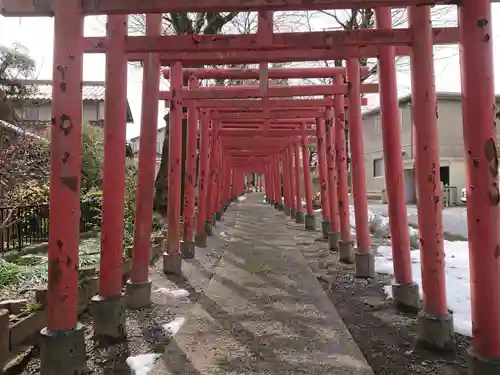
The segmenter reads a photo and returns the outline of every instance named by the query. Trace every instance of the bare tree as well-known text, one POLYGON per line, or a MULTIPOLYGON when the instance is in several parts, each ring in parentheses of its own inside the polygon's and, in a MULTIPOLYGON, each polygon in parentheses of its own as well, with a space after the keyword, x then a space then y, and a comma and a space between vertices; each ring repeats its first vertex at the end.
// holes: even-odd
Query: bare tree
MULTIPOLYGON (((258 15, 256 12, 235 12, 231 13, 168 13, 163 16, 163 33, 167 35, 196 34, 246 34, 256 32, 258 15)), ((166 127, 162 150, 162 156, 155 184, 155 210, 164 216, 167 212, 168 174, 169 133, 168 129, 169 123, 168 113, 165 117, 166 127)), ((274 30, 279 31, 287 31, 294 30, 299 26, 304 27, 307 14, 303 12, 277 12, 274 16, 274 30)), ((145 27, 145 15, 134 15, 129 18, 129 31, 131 35, 144 33, 145 27)), ((248 81, 242 82, 231 80, 205 80, 204 85, 248 84, 248 81)), ((249 67, 255 64, 247 64, 245 65, 227 65, 224 67, 249 67)), ((183 124, 183 140, 185 145, 186 130, 186 120, 183 124)), ((273 67, 284 66, 280 63, 272 63, 273 67)), ((183 161, 185 157, 185 148, 183 148, 183 161)))
MULTIPOLYGON (((321 30, 347 30, 372 29, 376 27, 375 20, 375 13, 373 9, 354 9, 350 10, 335 10, 311 12, 307 12, 306 23, 307 30, 312 31, 318 31, 317 25, 325 25, 331 23, 332 27, 322 27, 321 30)), ((445 26, 456 25, 457 21, 457 15, 452 6, 437 6, 432 9, 431 16, 434 26, 445 26)), ((370 67, 369 72, 366 76, 362 77, 362 81, 376 81, 378 62, 376 58, 360 58, 360 65, 370 67)), ((408 27, 408 16, 407 9, 392 9, 392 19, 394 28, 408 27)), ((449 47, 436 47, 437 55, 434 60, 445 59, 455 56, 457 52, 456 48, 451 49, 451 53, 449 47)), ((396 60, 396 66, 399 71, 408 71, 410 61, 408 57, 398 56, 396 60)), ((332 61, 322 61, 316 62, 316 65, 325 66, 343 66, 343 60, 334 60, 332 61)), ((332 79, 318 79, 316 80, 303 80, 316 83, 330 83, 332 79)), ((316 154, 315 150, 311 149, 311 158, 316 154)), ((349 137, 348 128, 346 125, 346 139, 349 137)), ((345 151, 348 153, 348 146, 345 151)))

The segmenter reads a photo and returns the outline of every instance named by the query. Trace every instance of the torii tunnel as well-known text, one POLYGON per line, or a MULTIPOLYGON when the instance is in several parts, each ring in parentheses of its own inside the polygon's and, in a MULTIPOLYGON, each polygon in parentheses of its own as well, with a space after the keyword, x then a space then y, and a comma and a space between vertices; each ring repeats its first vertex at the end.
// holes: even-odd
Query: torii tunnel
POLYGON ((0 9, 3 16, 46 16, 55 18, 54 48, 48 299, 45 328, 41 333, 41 373, 45 375, 80 374, 85 367, 84 336, 77 317, 82 117, 82 70, 84 53, 106 53, 105 150, 100 286, 91 308, 97 337, 123 339, 126 306, 122 288, 123 213, 125 170, 126 61, 144 62, 141 130, 132 273, 126 289, 127 307, 140 308, 150 304, 151 287, 148 270, 154 189, 158 102, 163 99, 170 110, 169 145, 168 233, 163 260, 164 273, 180 275, 183 258, 193 258, 196 246, 203 247, 215 221, 224 215, 224 209, 245 190, 245 174, 257 174, 257 187, 266 191, 267 202, 304 225, 306 230, 317 230, 312 204, 308 143, 316 143, 321 189, 323 235, 342 262, 354 263, 358 278, 374 277, 374 258, 369 230, 361 112, 365 93, 380 93, 383 147, 395 281, 392 287, 396 306, 402 310, 419 310, 419 342, 438 351, 454 347, 453 316, 447 309, 446 297, 436 99, 433 45, 459 44, 462 78, 464 152, 466 156, 468 237, 470 260, 473 333, 469 373, 474 374, 500 374, 500 236, 497 144, 495 126, 491 0, 462 0, 458 2, 458 27, 432 28, 430 14, 432 5, 450 4, 450 0, 247 0, 0 0, 0 9), (396 76, 396 56, 409 56, 411 61, 413 118, 416 143, 415 153, 423 288, 422 297, 413 279, 404 186, 396 76), (258 32, 250 35, 160 35, 162 12, 217 12, 221 11, 259 11, 258 32), (340 9, 375 8, 376 29, 289 33, 273 33, 273 11, 340 9), (324 68, 268 69, 268 63, 309 61, 314 60, 344 60, 344 67, 324 68), (83 37, 83 21, 85 15, 108 15, 107 37, 83 37), (348 178, 345 127, 348 121, 356 243, 350 235, 348 178), (127 36, 127 14, 147 14, 146 36, 127 36), (331 78, 331 85, 272 86, 270 79, 331 78), (359 58, 378 58, 379 84, 362 84, 361 77, 367 73, 359 58), (198 86, 204 79, 259 79, 257 86, 198 86), (409 28, 392 29, 391 8, 407 8, 409 13, 409 28), (186 173, 182 175, 182 120, 187 107, 186 173), (206 69, 207 65, 259 63, 259 69, 206 69), (159 92, 160 74, 171 80, 169 92, 159 92), (185 198, 181 200, 181 180, 185 180, 185 198), (197 215, 194 207, 197 180, 197 215))

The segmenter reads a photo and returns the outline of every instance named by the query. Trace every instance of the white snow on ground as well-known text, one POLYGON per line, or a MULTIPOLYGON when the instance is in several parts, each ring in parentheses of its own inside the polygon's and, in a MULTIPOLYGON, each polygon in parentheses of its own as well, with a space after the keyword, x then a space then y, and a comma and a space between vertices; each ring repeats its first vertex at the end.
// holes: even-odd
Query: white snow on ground
POLYGON ((138 375, 148 375, 153 368, 155 361, 162 355, 155 353, 148 354, 144 354, 136 356, 127 357, 126 362, 133 374, 138 375))
POLYGON ((186 318, 182 317, 177 317, 171 322, 164 325, 163 324, 163 329, 164 329, 166 333, 173 337, 177 333, 184 323, 186 318))
MULTIPOLYGON (((445 255, 445 265, 448 308, 453 311, 454 326, 456 332, 464 335, 471 336, 472 329, 471 324, 470 276, 469 273, 469 262, 468 243, 463 241, 444 241, 445 255)), ((377 250, 377 254, 375 258, 375 268, 377 272, 393 275, 392 248, 388 246, 380 246, 377 250)), ((421 296, 423 295, 422 288, 422 281, 420 263, 420 249, 411 251, 413 279, 419 286, 421 296)), ((384 289, 389 297, 392 298, 392 291, 390 285, 384 289)))
MULTIPOLYGON (((445 259, 445 266, 448 308, 453 311, 454 326, 456 332, 470 337, 472 332, 471 317, 470 282, 468 242, 463 241, 444 241, 445 259)), ((389 246, 379 246, 375 258, 375 268, 376 272, 393 275, 392 248, 389 246)), ((413 279, 419 286, 421 296, 423 295, 422 288, 421 266, 420 259, 420 250, 411 250, 411 259, 412 263, 413 279)), ((369 211, 369 220, 377 216, 382 227, 388 228, 389 220, 387 216, 369 211)), ((391 286, 386 286, 384 289, 389 298, 392 298, 392 291, 391 286)), ((354 211, 351 206, 351 226, 354 226, 354 211)), ((410 227, 409 231, 411 235, 418 233, 418 230, 410 227)))
POLYGON ((184 289, 172 289, 160 288, 155 290, 155 292, 162 294, 165 294, 172 297, 177 298, 184 298, 189 296, 190 295, 189 291, 188 291, 184 289))
POLYGON ((240 201, 241 202, 246 200, 248 198, 245 196, 240 196, 239 198, 238 196, 238 201, 240 201))

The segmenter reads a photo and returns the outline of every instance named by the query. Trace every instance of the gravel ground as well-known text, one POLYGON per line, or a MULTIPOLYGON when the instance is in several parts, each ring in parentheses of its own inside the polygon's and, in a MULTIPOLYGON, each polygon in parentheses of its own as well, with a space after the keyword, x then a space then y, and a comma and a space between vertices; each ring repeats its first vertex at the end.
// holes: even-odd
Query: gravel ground
MULTIPOLYGON (((354 265, 346 265, 336 261, 334 255, 327 250, 324 243, 317 242, 305 247, 303 252, 324 288, 329 298, 335 306, 347 327, 353 336, 376 375, 404 375, 423 374, 450 375, 467 375, 467 350, 471 343, 470 338, 455 334, 456 344, 455 352, 440 355, 416 346, 418 324, 416 315, 401 314, 394 309, 392 303, 386 299, 382 288, 391 283, 391 276, 378 274, 374 280, 356 279, 354 265)), ((372 241, 374 248, 387 243, 386 239, 374 237, 372 241)))
MULTIPOLYGON (((197 279, 189 284, 195 284, 197 290, 190 289, 191 294, 190 298, 175 299, 157 291, 159 288, 174 289, 182 288, 187 284, 185 279, 173 278, 167 280, 162 271, 162 260, 160 259, 150 271, 150 278, 153 282, 152 303, 151 307, 137 311, 127 310, 126 314, 127 324, 127 340, 118 344, 103 346, 93 339, 92 321, 88 312, 81 316, 80 321, 84 325, 86 340, 88 375, 127 375, 132 374, 126 362, 127 357, 155 352, 163 354, 165 346, 170 342, 170 337, 166 335, 162 327, 164 324, 172 322, 176 317, 181 317, 196 301, 199 291, 207 284, 211 277, 211 269, 219 262, 226 247, 221 239, 220 232, 228 228, 235 223, 226 222, 222 225, 219 225, 209 242, 210 246, 205 249, 197 249, 196 263, 195 267, 203 277, 199 275, 190 275, 197 279)), ((22 373, 23 375, 34 374, 39 374, 40 364, 39 351, 35 348, 32 358, 22 373)))

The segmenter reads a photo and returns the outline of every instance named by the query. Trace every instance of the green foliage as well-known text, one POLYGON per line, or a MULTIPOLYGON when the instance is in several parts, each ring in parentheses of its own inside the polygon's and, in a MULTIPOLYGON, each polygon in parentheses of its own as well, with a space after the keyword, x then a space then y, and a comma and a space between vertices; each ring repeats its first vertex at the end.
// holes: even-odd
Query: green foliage
POLYGON ((87 124, 83 126, 82 139, 82 171, 81 190, 84 195, 96 189, 100 189, 101 183, 101 174, 104 164, 104 141, 103 129, 87 124))
POLYGON ((10 206, 19 206, 38 205, 45 204, 49 203, 50 188, 48 183, 44 181, 34 180, 29 180, 23 184, 17 185, 11 190, 6 194, 6 198, 10 206))
MULTIPOLYGON (((47 282, 48 272, 48 258, 47 254, 31 254, 23 256, 12 262, 8 262, 0 258, 0 287, 9 287, 23 290, 35 287, 43 284, 47 282)), ((79 267, 97 264, 100 258, 100 237, 95 237, 81 241, 79 249, 79 267)))
POLYGON ((13 283, 18 279, 21 272, 21 267, 18 266, 12 263, 7 262, 0 258, 0 287, 3 287, 13 283))

